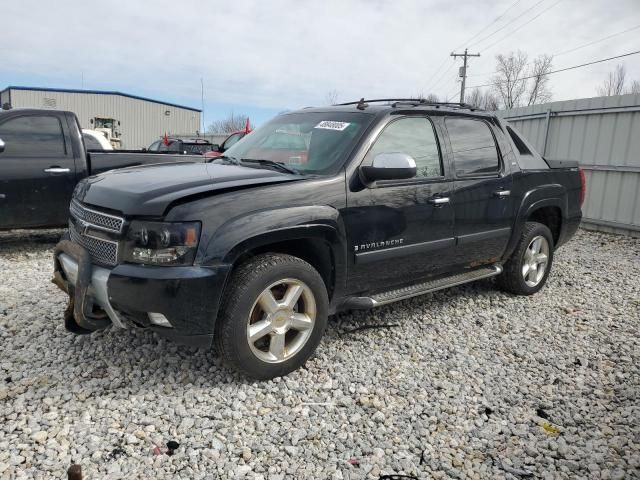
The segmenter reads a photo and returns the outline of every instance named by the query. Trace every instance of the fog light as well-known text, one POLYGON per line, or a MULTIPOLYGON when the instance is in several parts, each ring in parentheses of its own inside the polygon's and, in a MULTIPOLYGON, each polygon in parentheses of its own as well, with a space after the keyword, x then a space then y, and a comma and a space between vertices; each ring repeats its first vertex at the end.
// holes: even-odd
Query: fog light
POLYGON ((162 314, 154 312, 148 312, 148 316, 151 323, 155 325, 165 327, 172 328, 172 326, 166 317, 162 314))

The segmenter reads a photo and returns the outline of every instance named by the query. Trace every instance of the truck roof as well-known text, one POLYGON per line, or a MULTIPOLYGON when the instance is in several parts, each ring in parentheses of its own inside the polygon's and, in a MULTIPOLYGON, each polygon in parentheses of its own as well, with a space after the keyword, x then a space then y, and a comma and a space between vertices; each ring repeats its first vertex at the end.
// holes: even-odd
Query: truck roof
POLYGON ((387 112, 411 109, 416 109, 421 111, 442 112, 442 111, 472 114, 477 116, 494 117, 494 113, 477 108, 471 105, 462 103, 440 102, 428 102, 424 99, 391 98, 383 99, 373 99, 369 100, 364 98, 358 101, 344 103, 322 107, 306 107, 300 111, 327 112, 335 111, 358 112, 368 114, 378 114, 382 112, 387 112))
POLYGON ((0 108, 0 114, 4 114, 13 112, 28 113, 45 113, 49 114, 53 113, 62 114, 72 114, 74 113, 69 111, 63 110, 59 110, 38 108, 24 107, 15 107, 5 110, 0 108))

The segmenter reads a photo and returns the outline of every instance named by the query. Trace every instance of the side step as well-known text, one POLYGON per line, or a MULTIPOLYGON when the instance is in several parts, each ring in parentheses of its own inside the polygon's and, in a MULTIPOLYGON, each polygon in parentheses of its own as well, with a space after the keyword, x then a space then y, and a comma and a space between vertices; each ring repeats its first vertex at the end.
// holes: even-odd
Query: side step
POLYGON ((495 265, 451 276, 396 289, 376 294, 369 297, 352 297, 346 300, 343 306, 348 309, 364 309, 371 308, 383 305, 447 288, 482 279, 498 275, 503 272, 503 267, 496 263, 495 265))

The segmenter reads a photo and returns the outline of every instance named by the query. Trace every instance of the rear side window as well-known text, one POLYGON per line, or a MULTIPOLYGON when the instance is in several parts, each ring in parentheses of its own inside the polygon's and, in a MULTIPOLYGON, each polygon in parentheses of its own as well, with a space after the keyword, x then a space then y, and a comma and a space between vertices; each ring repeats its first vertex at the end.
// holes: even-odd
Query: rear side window
POLYGON ((486 123, 480 120, 465 118, 446 118, 445 123, 449 136, 454 159, 456 175, 461 176, 490 175, 499 173, 499 159, 495 142, 489 127, 486 123))
POLYGON ((181 146, 182 148, 182 142, 177 140, 170 140, 168 145, 166 145, 163 141, 159 146, 159 147, 158 151, 163 152, 172 152, 177 153, 182 151, 181 146))
POLYGON ((22 156, 26 157, 39 156, 57 156, 66 154, 65 142, 62 128, 59 118, 52 116, 27 115, 8 120, 0 125, 0 137, 5 143, 5 156, 22 156))

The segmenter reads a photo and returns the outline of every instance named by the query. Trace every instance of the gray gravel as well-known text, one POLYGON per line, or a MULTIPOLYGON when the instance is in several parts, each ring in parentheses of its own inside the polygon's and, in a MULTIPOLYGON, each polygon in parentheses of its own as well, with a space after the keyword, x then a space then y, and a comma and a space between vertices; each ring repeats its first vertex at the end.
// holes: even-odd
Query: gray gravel
POLYGON ((326 478, 337 479, 376 478, 383 473, 415 474, 420 478, 637 478, 640 465, 640 352, 638 336, 640 324, 640 240, 585 232, 558 252, 548 286, 530 298, 508 296, 494 289, 491 281, 483 281, 375 310, 334 317, 316 356, 302 369, 284 378, 262 383, 248 381, 223 368, 213 353, 177 346, 144 331, 105 332, 79 338, 65 331, 61 318, 66 299, 50 282, 54 233, 32 236, 0 235, 0 478, 63 478, 72 460, 81 464, 87 478, 326 478), (340 333, 360 325, 398 322, 397 328, 340 333), (181 444, 172 457, 163 453, 169 439, 181 444), (160 456, 152 453, 155 445, 162 447, 160 456))

